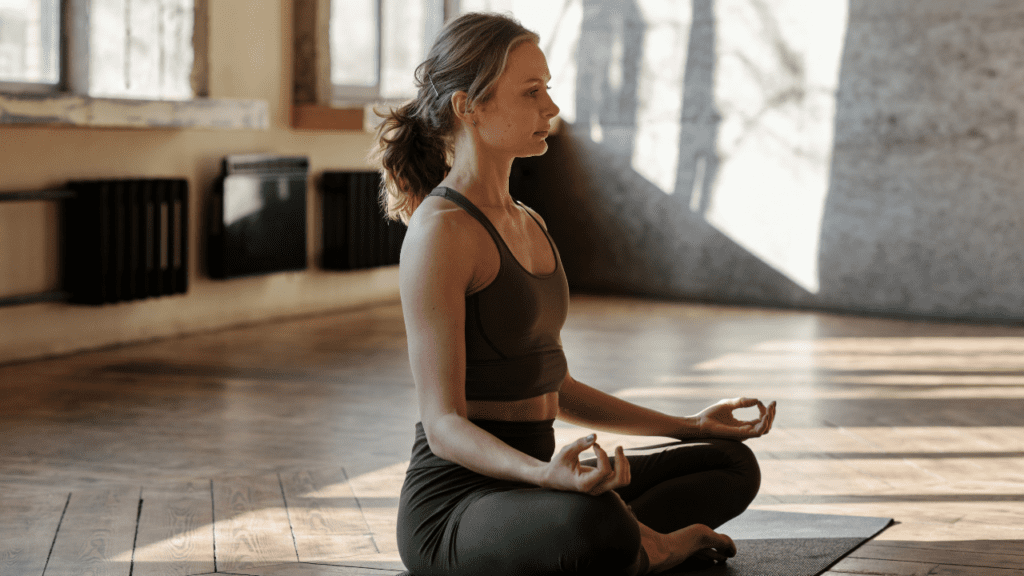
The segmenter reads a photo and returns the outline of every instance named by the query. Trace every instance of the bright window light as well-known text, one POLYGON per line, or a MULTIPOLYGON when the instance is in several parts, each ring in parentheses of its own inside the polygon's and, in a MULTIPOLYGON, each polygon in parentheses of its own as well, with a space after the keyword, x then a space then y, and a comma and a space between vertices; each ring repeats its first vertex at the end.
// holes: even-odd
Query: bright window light
POLYGON ((43 84, 57 84, 59 77, 58 55, 59 51, 59 17, 58 0, 0 0, 0 82, 43 84))

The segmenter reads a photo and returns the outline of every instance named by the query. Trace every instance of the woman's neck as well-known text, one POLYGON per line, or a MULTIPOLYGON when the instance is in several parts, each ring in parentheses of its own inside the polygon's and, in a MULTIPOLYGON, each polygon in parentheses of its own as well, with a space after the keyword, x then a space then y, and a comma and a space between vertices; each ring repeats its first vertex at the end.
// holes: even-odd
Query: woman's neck
POLYGON ((457 142, 453 156, 452 168, 440 184, 456 190, 480 208, 511 208, 514 204, 509 191, 509 180, 513 158, 499 158, 484 153, 475 146, 470 137, 461 142, 457 142))

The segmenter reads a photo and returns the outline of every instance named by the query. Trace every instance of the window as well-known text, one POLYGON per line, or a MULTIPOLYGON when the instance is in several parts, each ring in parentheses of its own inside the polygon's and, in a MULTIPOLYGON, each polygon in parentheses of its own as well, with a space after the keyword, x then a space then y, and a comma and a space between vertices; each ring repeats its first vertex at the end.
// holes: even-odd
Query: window
POLYGON ((58 31, 59 17, 58 0, 0 0, 0 85, 6 91, 54 91, 59 83, 59 36, 58 31))
MULTIPOLYGON (((84 92, 90 96, 166 100, 187 100, 194 96, 191 79, 194 58, 193 33, 195 18, 194 0, 91 0, 91 9, 88 14, 88 64, 72 62, 76 69, 87 69, 89 73, 84 92)), ((82 57, 79 52, 69 54, 70 58, 82 57)))
POLYGON ((329 129, 362 129, 369 119, 371 124, 374 116, 366 110, 376 102, 405 100, 415 95, 414 70, 425 58, 447 16, 456 13, 458 3, 454 0, 295 0, 295 68, 293 126, 300 128, 329 129))
POLYGON ((424 60, 434 39, 444 23, 444 0, 331 0, 330 35, 330 70, 333 98, 334 102, 403 99, 416 95, 413 77, 415 67, 424 60))
POLYGON ((195 96, 191 81, 194 62, 193 33, 196 14, 194 0, 28 0, 0 0, 0 80, 5 91, 62 91, 86 96, 161 100, 185 100, 195 96), (58 31, 63 18, 68 46, 60 46, 61 36, 58 31), (65 54, 64 69, 68 72, 61 78, 58 54, 65 54))
POLYGON ((0 124, 59 124, 150 128, 189 127, 264 129, 269 128, 269 109, 265 100, 207 99, 207 0, 0 0, 0 124), (47 99, 27 92, 52 94, 47 99))

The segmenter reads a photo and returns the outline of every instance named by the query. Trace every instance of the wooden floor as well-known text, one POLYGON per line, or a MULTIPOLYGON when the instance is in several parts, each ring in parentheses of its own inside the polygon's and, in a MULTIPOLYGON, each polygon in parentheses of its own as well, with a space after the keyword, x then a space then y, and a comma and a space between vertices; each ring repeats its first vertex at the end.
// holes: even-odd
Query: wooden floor
MULTIPOLYGON (((417 418, 399 307, 385 306, 353 312, 243 328, 0 368, 0 575, 180 575, 217 573, 259 576, 393 574, 401 569, 394 533, 397 500, 417 418)), ((576 378, 636 402, 674 413, 692 413, 718 398, 747 395, 780 402, 775 428, 769 436, 748 442, 762 460, 764 482, 754 508, 892 517, 898 522, 838 564, 827 574, 1024 576, 1024 328, 869 319, 809 313, 727 308, 605 297, 575 297, 563 341, 576 378)), ((598 436, 602 444, 642 445, 651 439, 598 436)), ((581 429, 558 425, 560 443, 584 434, 581 429)))

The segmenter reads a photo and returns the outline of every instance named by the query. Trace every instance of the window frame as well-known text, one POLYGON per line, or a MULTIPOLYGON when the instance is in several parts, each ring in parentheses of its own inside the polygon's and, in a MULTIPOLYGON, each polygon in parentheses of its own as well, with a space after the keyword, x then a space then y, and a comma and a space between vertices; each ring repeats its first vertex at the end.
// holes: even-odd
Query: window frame
POLYGON ((42 83, 26 82, 0 81, 0 93, 17 94, 54 94, 59 92, 60 87, 60 83, 42 83))

